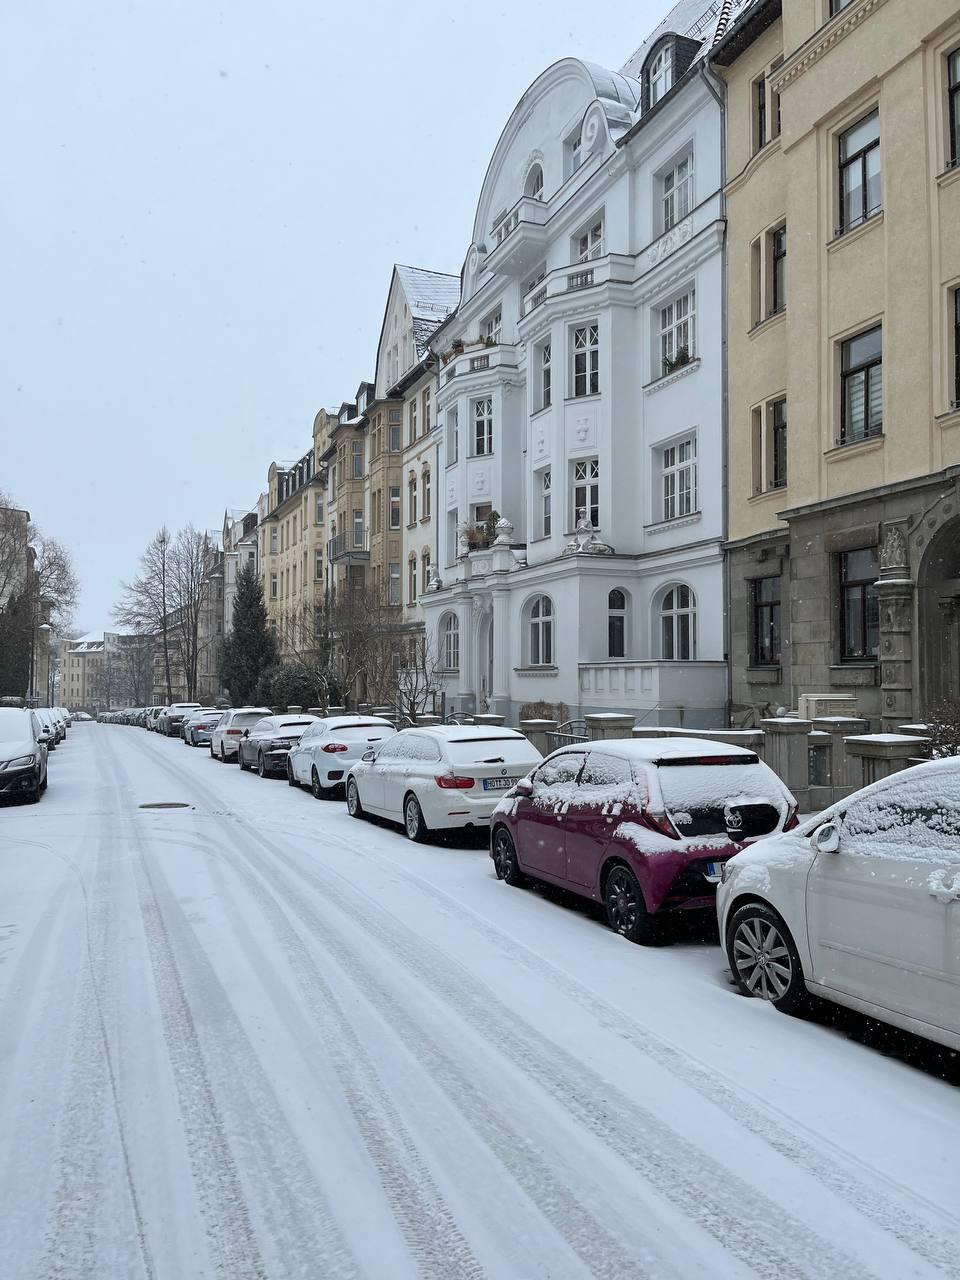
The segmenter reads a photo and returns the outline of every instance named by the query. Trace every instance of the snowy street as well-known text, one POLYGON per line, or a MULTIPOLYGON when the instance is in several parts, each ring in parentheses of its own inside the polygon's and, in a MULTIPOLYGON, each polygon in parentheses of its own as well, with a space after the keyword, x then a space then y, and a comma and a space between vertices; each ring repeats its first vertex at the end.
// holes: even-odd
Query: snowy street
POLYGON ((960 1277, 960 1075, 937 1077, 950 1055, 893 1032, 873 1039, 850 1014, 799 1022, 734 993, 720 948, 702 938, 642 949, 608 932, 598 915, 559 894, 510 888, 496 880, 486 850, 466 840, 416 847, 394 829, 351 820, 343 806, 213 761, 206 751, 132 727, 78 724, 50 758, 50 789, 40 804, 0 807, 0 1274, 6 1280, 317 1278, 551 1280, 761 1277, 771 1280, 960 1277))

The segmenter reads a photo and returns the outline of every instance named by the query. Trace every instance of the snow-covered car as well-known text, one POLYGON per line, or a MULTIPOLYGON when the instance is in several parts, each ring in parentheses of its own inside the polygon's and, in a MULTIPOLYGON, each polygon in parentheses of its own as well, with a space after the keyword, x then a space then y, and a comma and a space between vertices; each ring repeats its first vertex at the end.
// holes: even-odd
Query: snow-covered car
POLYGON ((185 718, 183 726, 183 740, 186 745, 193 747, 208 745, 211 741, 211 735, 224 714, 222 710, 212 707, 207 707, 193 713, 185 718))
POLYGON ((484 726, 442 725, 401 730, 367 753, 351 768, 345 785, 348 813, 357 818, 370 814, 401 822, 409 839, 423 842, 435 829, 486 828, 501 796, 541 761, 541 753, 517 730, 484 726))
POLYGON ((343 788, 347 772, 365 753, 395 733, 393 723, 380 717, 357 715, 324 717, 306 730, 287 758, 287 776, 290 786, 309 785, 315 798, 331 798, 343 788))
POLYGON ((163 709, 157 721, 157 731, 167 736, 182 736, 182 726, 187 715, 196 710, 201 709, 201 704, 194 702, 188 703, 175 703, 163 709))
POLYGON ((35 713, 45 732, 49 734, 48 750, 55 750, 57 745, 62 741, 64 734, 60 725, 49 708, 36 708, 35 713))
POLYGON ((19 796, 30 802, 38 802, 47 785, 47 771, 48 731, 38 714, 27 709, 0 707, 0 795, 7 797, 19 796))
POLYGON ((70 713, 72 722, 75 723, 91 722, 93 718, 90 714, 81 710, 75 710, 70 713))
POLYGON ((717 901, 720 934, 734 978, 744 994, 763 997, 784 1013, 800 1011, 810 992, 960 1051, 960 757, 919 764, 861 789, 793 831, 762 841, 725 864, 717 901))
POLYGON ((287 755, 306 729, 318 721, 315 716, 290 713, 285 715, 271 715, 260 718, 250 729, 244 729, 238 741, 238 762, 242 770, 248 770, 255 767, 261 778, 285 772, 287 755))
POLYGON ((492 823, 490 851, 497 877, 517 886, 529 879, 549 882, 604 904, 609 926, 633 942, 650 943, 660 939, 659 920, 669 912, 712 909, 723 863, 750 842, 796 823, 797 806, 793 796, 772 770, 751 751, 708 739, 678 738, 597 741, 561 748, 550 755, 499 804, 492 823))
POLYGON ((165 706, 156 705, 148 709, 145 727, 151 731, 159 731, 160 718, 168 708, 165 706))
POLYGON ((212 732, 210 742, 210 755, 223 762, 237 758, 239 741, 245 731, 250 729, 262 719, 273 714, 270 707, 241 707, 227 710, 212 732))

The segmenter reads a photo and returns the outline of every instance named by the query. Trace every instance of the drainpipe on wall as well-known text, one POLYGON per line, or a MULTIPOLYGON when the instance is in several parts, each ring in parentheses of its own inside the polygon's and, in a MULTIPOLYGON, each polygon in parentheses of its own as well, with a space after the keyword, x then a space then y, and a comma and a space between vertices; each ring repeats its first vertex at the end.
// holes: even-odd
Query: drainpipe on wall
MULTIPOLYGON (((726 199, 724 189, 726 178, 726 85, 712 73, 705 58, 698 67, 705 86, 718 104, 720 112, 720 213, 724 228, 724 234, 721 258, 721 433, 722 461, 721 468, 722 534, 724 543, 728 537, 729 504, 728 487, 728 440, 729 436, 727 327, 728 321, 728 272, 726 227, 726 199)), ((730 723, 732 704, 732 657, 730 603, 730 576, 728 555, 724 549, 722 565, 723 601, 723 640, 726 663, 726 720, 730 723)))

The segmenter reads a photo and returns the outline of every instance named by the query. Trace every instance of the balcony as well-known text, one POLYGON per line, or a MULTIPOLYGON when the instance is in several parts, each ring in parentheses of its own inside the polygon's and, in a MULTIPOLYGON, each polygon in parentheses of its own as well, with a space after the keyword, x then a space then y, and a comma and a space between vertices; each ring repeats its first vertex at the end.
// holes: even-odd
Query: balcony
POLYGON ((361 564, 369 561, 369 536, 365 530, 361 536, 353 533, 342 533, 329 540, 327 546, 327 555, 329 563, 361 564))
POLYGON ((637 712, 637 724, 707 727, 722 726, 726 704, 726 665, 722 661, 694 660, 687 661, 610 659, 605 661, 578 663, 581 705, 608 710, 629 710, 637 712))
POLYGON ((607 254, 593 257, 555 269, 549 273, 524 295, 521 304, 521 322, 553 298, 566 296, 571 293, 613 283, 631 284, 634 270, 631 258, 625 255, 607 254))
POLYGON ((533 197, 523 196, 497 223, 491 235, 491 246, 484 262, 484 269, 503 276, 520 276, 532 270, 545 256, 547 241, 546 223, 548 211, 544 202, 533 197))
POLYGON ((441 374, 441 385, 444 393, 448 384, 476 374, 487 375, 492 371, 500 368, 515 371, 517 366, 517 349, 511 344, 502 343, 493 345, 470 344, 464 349, 449 356, 441 374))

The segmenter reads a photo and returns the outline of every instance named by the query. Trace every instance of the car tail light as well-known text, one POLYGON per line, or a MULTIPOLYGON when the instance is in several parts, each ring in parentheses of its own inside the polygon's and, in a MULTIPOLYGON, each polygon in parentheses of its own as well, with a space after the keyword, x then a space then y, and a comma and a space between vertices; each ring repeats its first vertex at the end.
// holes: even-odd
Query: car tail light
POLYGON ((436 782, 439 787, 443 789, 451 789, 464 790, 472 788, 475 784, 474 778, 464 776, 450 775, 442 775, 436 777, 436 782))
POLYGON ((224 731, 227 736, 242 736, 242 730, 238 728, 232 728, 224 731))
POLYGON ((681 838, 668 815, 664 812, 659 812, 644 808, 641 813, 641 820, 647 827, 670 839, 677 839, 681 838))
POLYGON ((326 753, 332 753, 345 752, 349 749, 346 744, 334 742, 323 744, 321 750, 326 753))
POLYGON ((799 826, 798 807, 797 803, 790 806, 787 818, 783 827, 784 831, 792 830, 799 826))

